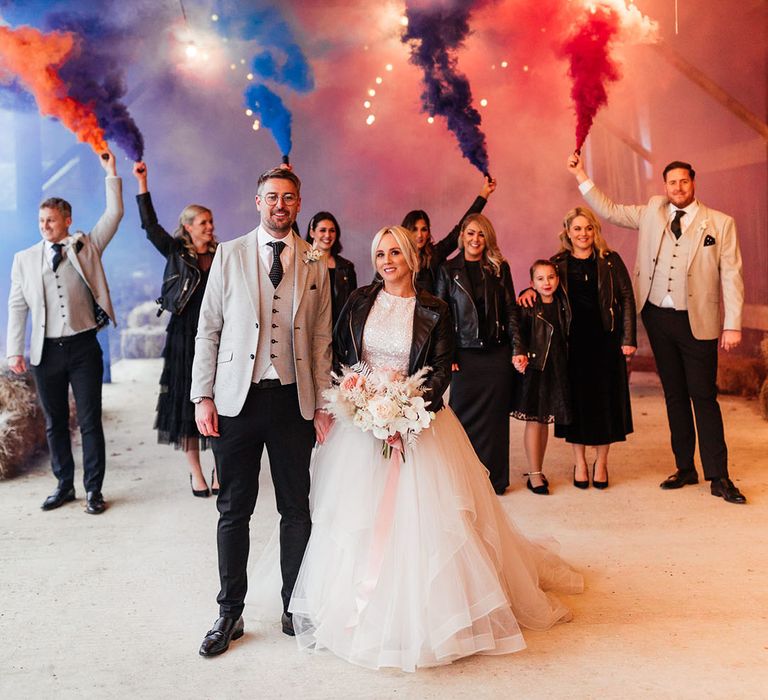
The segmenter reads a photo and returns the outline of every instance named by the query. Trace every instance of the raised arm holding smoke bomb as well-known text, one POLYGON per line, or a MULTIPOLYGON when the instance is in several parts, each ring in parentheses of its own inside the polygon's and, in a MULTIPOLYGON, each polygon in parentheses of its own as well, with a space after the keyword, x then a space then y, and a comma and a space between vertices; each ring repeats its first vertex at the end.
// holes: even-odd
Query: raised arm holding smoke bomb
MULTIPOLYGON (((147 185, 148 171, 145 162, 137 162, 132 169, 140 190, 137 199, 142 226, 150 242, 166 260, 161 296, 158 300, 161 309, 171 313, 163 355, 164 361, 161 377, 155 426, 160 444, 171 444, 184 451, 188 462, 191 489, 194 496, 207 497, 210 493, 200 462, 200 452, 209 446, 209 439, 199 433, 195 419, 195 408, 189 397, 195 337, 200 309, 207 282, 208 274, 217 245, 212 212, 205 207, 191 203, 181 212, 174 234, 170 234, 159 224, 147 185)), ((218 494, 218 481, 215 469, 211 472, 211 492, 218 494)))
POLYGON ((43 241, 14 255, 8 306, 7 347, 10 369, 17 374, 28 368, 23 356, 27 318, 31 312, 30 363, 46 422, 46 433, 57 487, 42 505, 43 510, 51 510, 75 499, 74 467, 69 428, 69 386, 73 390, 82 438, 86 512, 99 515, 106 507, 101 491, 105 470, 105 443, 101 419, 102 351, 96 336, 97 331, 115 317, 101 258, 104 250, 116 233, 123 214, 121 180, 117 176, 115 156, 109 150, 100 155, 99 162, 105 172, 106 209, 89 234, 80 231, 70 234, 73 207, 65 200, 54 196, 42 202, 39 209, 39 228, 43 241))
POLYGON ((478 195, 470 207, 462 216, 458 222, 448 234, 436 243, 432 239, 430 222, 428 214, 422 210, 413 210, 407 213, 402 222, 402 226, 410 231, 414 235, 419 255, 419 268, 416 275, 416 287, 434 293, 439 266, 457 249, 462 225, 467 216, 482 212, 490 196, 495 190, 497 186, 496 180, 487 175, 483 180, 483 184, 478 195))
POLYGON ((662 175, 664 195, 651 197, 645 205, 624 205, 615 203, 593 183, 586 173, 580 156, 575 153, 568 156, 567 167, 576 179, 583 197, 599 214, 616 225, 638 230, 638 239, 634 293, 650 342, 664 390, 676 472, 661 483, 662 489, 675 489, 698 482, 694 454, 697 436, 704 475, 710 483, 711 494, 732 503, 745 503, 746 499, 729 478, 723 422, 717 396, 718 337, 723 350, 735 348, 741 342, 741 319, 744 295, 741 257, 735 221, 725 213, 707 207, 695 197, 695 171, 689 163, 674 160, 664 168, 662 175), (721 325, 721 294, 724 320, 721 325))

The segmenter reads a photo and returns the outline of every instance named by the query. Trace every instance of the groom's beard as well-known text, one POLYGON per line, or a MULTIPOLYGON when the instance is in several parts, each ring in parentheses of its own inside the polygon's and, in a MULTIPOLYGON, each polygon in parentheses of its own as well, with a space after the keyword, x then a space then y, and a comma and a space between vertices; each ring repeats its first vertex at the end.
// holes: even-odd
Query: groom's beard
POLYGON ((291 211, 284 209, 276 209, 264 220, 265 228, 273 232, 284 235, 290 232, 293 224, 295 220, 295 216, 291 216, 291 211), (277 219, 274 217, 277 215, 285 215, 285 218, 277 219))

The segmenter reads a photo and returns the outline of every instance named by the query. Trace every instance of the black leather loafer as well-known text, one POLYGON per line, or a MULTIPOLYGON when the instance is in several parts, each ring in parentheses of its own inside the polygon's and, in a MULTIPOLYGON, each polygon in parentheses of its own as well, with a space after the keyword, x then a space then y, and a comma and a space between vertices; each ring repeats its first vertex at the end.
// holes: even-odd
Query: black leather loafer
POLYGON ((106 504, 100 491, 87 492, 85 512, 89 514, 101 514, 106 508, 106 504))
POLYGON ((295 636, 294 626, 293 628, 292 614, 283 612, 281 619, 282 629, 284 634, 291 636, 295 636))
POLYGON ((710 487, 712 495, 723 498, 726 502, 740 504, 746 503, 746 498, 733 483, 729 478, 716 479, 711 481, 710 487))
POLYGON ((41 506, 41 509, 46 511, 58 508, 65 503, 75 500, 75 490, 73 486, 67 488, 57 487, 55 491, 47 497, 41 506))
POLYGON ((212 629, 207 632, 199 649, 199 654, 204 657, 210 657, 219 655, 227 651, 231 641, 236 640, 242 637, 244 633, 244 625, 242 616, 236 619, 226 617, 219 617, 215 623, 212 629))
POLYGON ((681 488, 686 485, 693 485, 698 483, 698 476, 695 470, 689 471, 682 471, 678 470, 666 479, 660 484, 660 488, 668 490, 681 488))

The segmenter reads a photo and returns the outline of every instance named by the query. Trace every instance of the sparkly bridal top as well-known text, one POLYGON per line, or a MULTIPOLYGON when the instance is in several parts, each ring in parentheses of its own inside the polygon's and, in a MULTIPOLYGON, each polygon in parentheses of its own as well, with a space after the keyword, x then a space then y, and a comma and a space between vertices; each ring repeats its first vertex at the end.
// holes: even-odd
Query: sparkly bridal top
POLYGON ((364 328, 362 358, 369 367, 376 369, 392 369, 408 375, 416 297, 405 298, 391 295, 382 289, 379 293, 369 314, 364 328))

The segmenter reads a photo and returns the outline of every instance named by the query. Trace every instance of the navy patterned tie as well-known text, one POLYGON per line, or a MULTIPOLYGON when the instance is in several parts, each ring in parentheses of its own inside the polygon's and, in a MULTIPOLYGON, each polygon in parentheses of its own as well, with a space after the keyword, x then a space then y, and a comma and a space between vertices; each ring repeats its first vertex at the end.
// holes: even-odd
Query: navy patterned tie
POLYGON ((275 288, 279 285, 283 275, 283 269, 280 257, 282 251, 286 244, 282 241, 268 242, 268 244, 273 250, 273 260, 271 268, 269 272, 269 277, 275 288))
POLYGON ((681 219, 685 214, 686 212, 682 210, 676 210, 675 216, 670 225, 670 228, 676 239, 680 238, 682 234, 681 223, 681 219))
POLYGON ((60 243, 53 243, 52 246, 54 253, 52 260, 52 268, 54 272, 55 272, 63 259, 62 250, 64 245, 60 243))

